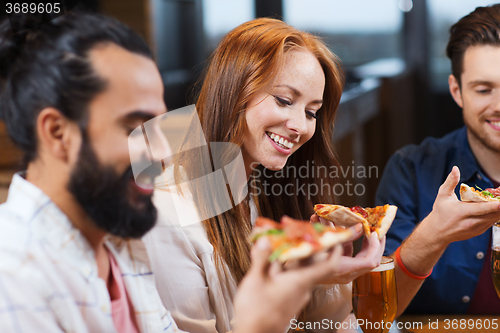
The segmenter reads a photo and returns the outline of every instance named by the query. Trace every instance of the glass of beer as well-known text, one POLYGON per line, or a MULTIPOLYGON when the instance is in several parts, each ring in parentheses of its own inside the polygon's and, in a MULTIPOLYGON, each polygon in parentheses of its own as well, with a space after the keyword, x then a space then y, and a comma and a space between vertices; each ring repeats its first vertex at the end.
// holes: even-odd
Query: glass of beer
POLYGON ((497 293, 500 298, 500 222, 497 222, 492 228, 492 255, 491 260, 492 276, 494 285, 497 293))
POLYGON ((381 265, 370 272, 361 276, 353 281, 353 290, 352 294, 353 300, 353 310, 360 326, 364 333, 387 333, 391 327, 396 315, 397 307, 397 292, 395 278, 394 262, 393 258, 383 257, 381 265))

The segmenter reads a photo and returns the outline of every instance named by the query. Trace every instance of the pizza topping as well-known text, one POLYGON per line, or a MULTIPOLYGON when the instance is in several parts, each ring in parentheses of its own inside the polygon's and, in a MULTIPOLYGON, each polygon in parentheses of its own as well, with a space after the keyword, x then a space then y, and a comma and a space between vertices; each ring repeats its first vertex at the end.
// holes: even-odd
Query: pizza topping
POLYGON ((284 234, 284 231, 279 229, 268 229, 254 234, 251 240, 253 242, 259 238, 263 236, 270 235, 279 235, 284 234))
POLYGON ((284 243, 273 251, 269 258, 269 261, 273 261, 278 259, 283 253, 293 247, 293 245, 289 243, 284 243))
POLYGON ((316 230, 317 232, 321 234, 325 232, 326 228, 323 224, 319 223, 314 223, 313 226, 316 230))
POLYGON ((312 223, 296 222, 289 220, 283 220, 283 228, 288 239, 293 242, 299 241, 305 241, 311 244, 315 249, 320 247, 319 239, 320 235, 318 234, 317 230, 312 223))
POLYGON ((471 190, 474 192, 480 192, 482 195, 487 196, 493 198, 499 198, 500 196, 500 188, 489 188, 485 190, 481 189, 480 187, 476 185, 476 187, 481 191, 478 191, 471 187, 471 190))
POLYGON ((324 214, 328 214, 329 210, 330 212, 330 207, 329 207, 325 205, 318 204, 314 206, 315 213, 316 212, 319 216, 323 216, 324 214))
POLYGON ((366 219, 368 216, 368 212, 363 208, 359 206, 356 206, 349 208, 352 212, 359 214, 361 216, 366 219))
POLYGON ((461 201, 466 202, 480 202, 495 201, 500 202, 500 187, 496 188, 489 188, 485 190, 481 189, 477 184, 475 187, 476 188, 470 187, 466 184, 462 183, 460 186, 460 197, 461 201))
POLYGON ((490 192, 488 193, 492 194, 492 196, 496 197, 500 197, 500 188, 489 188, 484 191, 490 192))
POLYGON ((377 233, 380 240, 386 234, 392 223, 396 215, 397 207, 393 205, 387 205, 370 208, 364 208, 359 206, 355 206, 350 208, 338 205, 317 204, 314 208, 317 215, 340 225, 347 226, 353 226, 358 223, 362 223, 365 234, 368 236, 373 232, 377 233))
POLYGON ((266 218, 259 218, 254 227, 250 239, 253 243, 261 237, 267 237, 270 241, 273 252, 269 259, 271 261, 287 255, 291 257, 295 255, 299 256, 303 253, 311 254, 332 246, 336 243, 348 238, 352 235, 352 231, 346 229, 339 230, 332 227, 323 225, 320 223, 312 223, 296 221, 289 219, 283 219, 281 224, 266 218), (328 233, 328 239, 322 239, 322 236, 328 233))
POLYGON ((370 231, 374 231, 378 228, 380 227, 383 218, 384 218, 389 205, 385 205, 383 206, 378 206, 374 208, 366 208, 366 210, 368 214, 367 220, 370 225, 370 231))

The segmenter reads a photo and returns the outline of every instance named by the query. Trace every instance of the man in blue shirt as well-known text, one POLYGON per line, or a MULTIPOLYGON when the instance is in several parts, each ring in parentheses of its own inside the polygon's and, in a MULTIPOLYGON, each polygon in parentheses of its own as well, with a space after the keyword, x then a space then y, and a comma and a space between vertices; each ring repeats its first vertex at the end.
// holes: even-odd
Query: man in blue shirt
POLYGON ((462 182, 472 186, 476 185, 484 189, 499 186, 500 178, 500 4, 487 7, 480 7, 457 22, 452 28, 446 52, 452 63, 452 74, 449 78, 450 91, 455 101, 463 110, 464 127, 440 139, 427 138, 420 146, 413 145, 405 147, 394 154, 388 162, 377 191, 376 204, 393 204, 399 207, 397 216, 387 236, 386 253, 393 253, 397 263, 396 269, 399 297, 398 316, 406 309, 406 313, 446 314, 455 313, 500 314, 500 302, 493 288, 489 264, 491 249, 491 226, 500 219, 500 208, 498 202, 476 203, 459 202, 458 196, 458 184, 462 182))

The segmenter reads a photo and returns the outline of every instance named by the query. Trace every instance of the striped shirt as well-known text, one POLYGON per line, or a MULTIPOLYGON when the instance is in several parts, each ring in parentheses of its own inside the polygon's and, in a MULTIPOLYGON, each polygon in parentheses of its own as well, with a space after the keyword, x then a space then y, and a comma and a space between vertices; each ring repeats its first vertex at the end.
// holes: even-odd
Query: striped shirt
MULTIPOLYGON (((105 281, 98 277, 97 265, 93 251, 86 239, 72 224, 64 213, 38 188, 17 174, 10 185, 7 203, 0 205, 0 332, 78 332, 117 332, 113 322, 111 302, 105 281)), ((106 240, 106 246, 113 255, 121 271, 130 300, 134 310, 136 323, 140 332, 180 332, 171 317, 170 313, 163 307, 154 283, 154 278, 143 243, 139 240, 124 240, 109 236, 106 240)))

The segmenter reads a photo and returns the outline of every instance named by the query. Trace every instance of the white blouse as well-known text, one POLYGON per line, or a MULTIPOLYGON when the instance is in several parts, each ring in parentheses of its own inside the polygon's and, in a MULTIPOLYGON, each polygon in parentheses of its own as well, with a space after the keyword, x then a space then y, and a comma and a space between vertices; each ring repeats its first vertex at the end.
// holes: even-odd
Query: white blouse
MULTIPOLYGON (((224 333, 232 330, 234 322, 233 300, 237 289, 236 283, 230 274, 220 277, 214 259, 214 250, 207 237, 203 224, 199 221, 194 204, 188 193, 183 195, 163 190, 155 190, 154 201, 158 211, 158 222, 154 229, 145 236, 144 240, 155 276, 158 291, 166 308, 170 311, 179 328, 188 332, 205 333, 224 333)), ((306 309, 306 321, 317 322, 341 321, 351 312, 351 284, 344 285, 318 285, 313 292, 312 298, 306 309)), ((253 224, 257 216, 255 206, 251 204, 251 216, 253 224)), ((314 330, 314 332, 331 332, 336 330, 327 329, 325 330, 314 330)))

